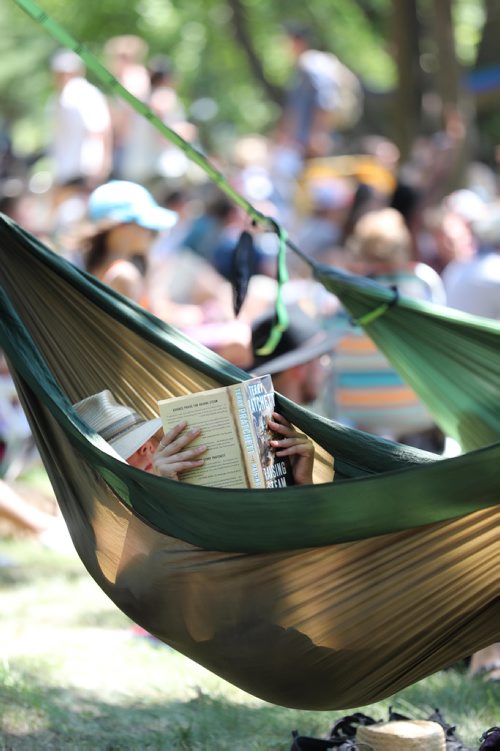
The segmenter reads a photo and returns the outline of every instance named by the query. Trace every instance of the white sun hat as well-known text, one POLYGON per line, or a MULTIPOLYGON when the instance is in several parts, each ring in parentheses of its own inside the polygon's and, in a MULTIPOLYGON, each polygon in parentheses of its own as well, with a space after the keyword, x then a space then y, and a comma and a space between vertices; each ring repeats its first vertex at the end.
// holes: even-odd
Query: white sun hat
POLYGON ((122 458, 127 459, 135 453, 144 443, 150 439, 160 430, 162 425, 160 418, 146 420, 133 409, 117 402, 112 393, 108 389, 84 398, 72 406, 84 422, 107 441, 122 458))

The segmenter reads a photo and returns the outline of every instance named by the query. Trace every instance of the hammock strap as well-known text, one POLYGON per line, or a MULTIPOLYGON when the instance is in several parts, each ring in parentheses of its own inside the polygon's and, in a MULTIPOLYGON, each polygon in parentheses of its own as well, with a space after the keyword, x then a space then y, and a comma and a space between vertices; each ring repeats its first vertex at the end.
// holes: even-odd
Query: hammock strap
POLYGON ((384 315, 387 311, 398 303, 399 299, 399 292, 397 286, 390 286, 394 293, 393 298, 388 302, 382 304, 373 310, 361 316, 356 319, 352 319, 352 324, 365 327, 384 315))
POLYGON ((268 220, 274 224, 279 240, 277 280, 278 285, 275 304, 276 312, 276 321, 271 330, 267 341, 255 353, 261 356, 266 356, 273 353, 281 338, 282 334, 288 327, 289 319, 285 304, 283 298, 283 286, 288 280, 288 273, 286 263, 286 243, 287 235, 286 230, 271 219, 268 220))

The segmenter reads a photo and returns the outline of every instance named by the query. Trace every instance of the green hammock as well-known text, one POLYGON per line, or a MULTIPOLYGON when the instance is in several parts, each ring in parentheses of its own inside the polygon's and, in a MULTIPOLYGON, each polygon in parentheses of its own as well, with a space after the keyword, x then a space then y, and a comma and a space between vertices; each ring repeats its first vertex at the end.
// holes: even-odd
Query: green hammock
MULTIPOLYGON (((83 424, 70 403, 108 386, 117 397, 149 417, 157 413, 156 400, 242 380, 247 375, 61 259, 9 220, 0 216, 0 345, 6 353, 24 407, 75 546, 88 571, 119 608, 165 642, 249 692, 274 703, 307 709, 347 708, 375 701, 500 638, 498 588, 500 443, 447 460, 334 424, 280 397, 279 409, 314 440, 320 448, 316 478, 320 479, 327 453, 335 455, 336 482, 276 490, 224 490, 177 483, 141 472, 114 458, 105 442, 83 424)), ((319 278, 327 277, 363 310, 372 309, 387 294, 379 289, 354 283, 318 268, 319 278)), ((494 337, 494 327, 461 323, 442 318, 443 331, 452 330, 456 339, 455 357, 459 362, 470 340, 459 336, 459 325, 477 335, 478 349, 487 333, 494 337)), ((397 329, 397 315, 407 315, 407 303, 389 310, 375 322, 383 337, 383 321, 397 329)), ((409 306, 417 329, 435 319, 409 306)))
POLYGON ((410 298, 399 298, 396 292, 368 279, 356 276, 322 265, 312 265, 313 271, 317 279, 338 296, 354 318, 358 321, 404 379, 414 389, 445 433, 458 441, 466 451, 499 441, 500 433, 500 323, 410 298))

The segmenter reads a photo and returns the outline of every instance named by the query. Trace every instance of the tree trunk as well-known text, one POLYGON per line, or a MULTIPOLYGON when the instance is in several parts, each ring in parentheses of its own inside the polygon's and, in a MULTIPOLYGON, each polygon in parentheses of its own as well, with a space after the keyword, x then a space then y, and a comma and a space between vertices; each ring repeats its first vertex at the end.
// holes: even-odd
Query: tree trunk
POLYGON ((240 0, 227 0, 228 4, 231 9, 231 23, 236 39, 245 53, 251 70, 255 78, 262 86, 271 100, 281 106, 284 100, 284 91, 279 87, 271 83, 266 76, 260 59, 256 51, 248 28, 246 14, 247 12, 245 7, 240 0))
POLYGON ((456 53, 452 12, 454 0, 440 0, 434 4, 434 20, 435 38, 438 54, 437 86, 443 109, 443 128, 447 134, 450 152, 448 181, 443 184, 444 193, 454 190, 462 184, 470 157, 473 134, 470 126, 473 121, 473 108, 471 99, 467 95, 461 83, 461 72, 456 53))
POLYGON ((437 76, 438 90, 445 109, 453 108, 459 110, 461 97, 460 86, 460 72, 456 54, 452 14, 452 6, 453 0, 440 0, 434 4, 434 20, 435 38, 438 55, 438 69, 437 76))
POLYGON ((398 73, 398 78, 395 102, 394 121, 395 127, 394 138, 399 148, 403 159, 408 155, 412 143, 419 130, 421 109, 421 81, 419 61, 419 25, 416 0, 393 0, 392 7, 393 38, 395 50, 395 57, 398 73))

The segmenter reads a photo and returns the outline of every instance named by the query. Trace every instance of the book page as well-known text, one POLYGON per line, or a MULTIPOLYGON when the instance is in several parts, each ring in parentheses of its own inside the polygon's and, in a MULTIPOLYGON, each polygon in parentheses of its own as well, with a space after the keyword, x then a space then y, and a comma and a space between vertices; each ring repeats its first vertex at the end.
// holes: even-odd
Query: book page
POLYGON ((205 444, 209 447, 203 456, 204 464, 200 467, 182 474, 182 480, 191 484, 232 488, 249 487, 236 428, 234 423, 227 389, 224 387, 180 397, 159 401, 160 414, 165 432, 183 420, 187 420, 188 428, 200 427, 202 432, 200 436, 189 445, 193 446, 205 444))

